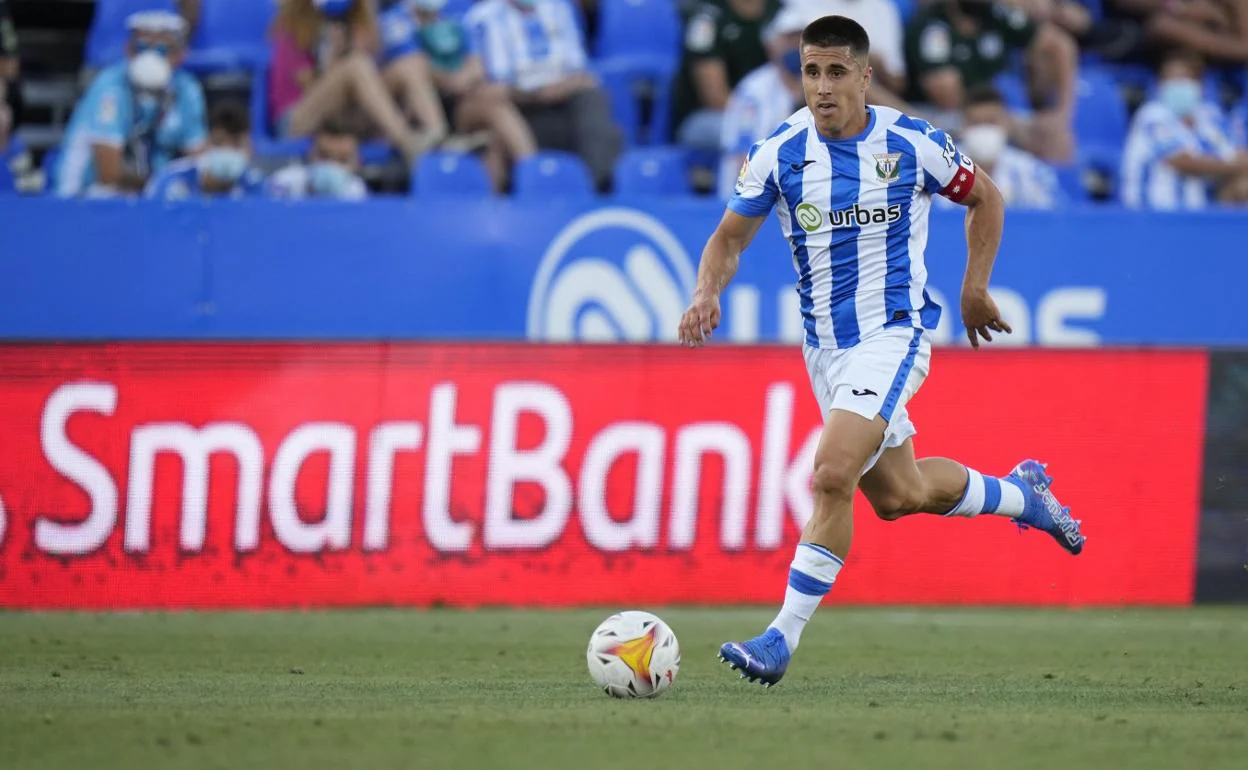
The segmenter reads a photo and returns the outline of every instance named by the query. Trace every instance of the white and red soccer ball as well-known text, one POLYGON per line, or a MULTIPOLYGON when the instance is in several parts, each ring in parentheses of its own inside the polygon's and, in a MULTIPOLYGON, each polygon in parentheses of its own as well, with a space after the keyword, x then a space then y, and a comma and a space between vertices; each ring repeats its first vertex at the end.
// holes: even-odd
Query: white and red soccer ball
POLYGON ((640 611, 625 611, 607 617, 591 635, 587 652, 587 663, 592 680, 608 694, 620 698, 652 698, 660 695, 672 686, 678 673, 680 662, 679 645, 675 635, 668 625, 655 615, 640 611))

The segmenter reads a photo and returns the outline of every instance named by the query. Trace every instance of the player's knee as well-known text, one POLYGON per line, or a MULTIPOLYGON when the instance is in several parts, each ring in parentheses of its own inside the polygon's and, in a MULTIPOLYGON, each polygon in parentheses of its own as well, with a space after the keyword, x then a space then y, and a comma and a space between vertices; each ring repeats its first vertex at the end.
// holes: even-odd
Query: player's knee
POLYGON ((896 490, 874 497, 871 502, 877 516, 881 519, 887 521, 894 521, 905 516, 919 512, 922 507, 923 499, 918 495, 906 490, 896 490))
POLYGON ((845 467, 832 462, 822 461, 817 460, 812 477, 812 488, 815 493, 835 498, 851 498, 857 483, 857 475, 845 467))

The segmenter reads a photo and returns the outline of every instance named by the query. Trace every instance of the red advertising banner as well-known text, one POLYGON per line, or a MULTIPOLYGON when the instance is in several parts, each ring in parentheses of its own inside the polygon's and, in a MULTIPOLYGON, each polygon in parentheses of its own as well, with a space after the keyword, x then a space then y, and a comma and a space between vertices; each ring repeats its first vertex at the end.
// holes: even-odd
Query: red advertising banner
MULTIPOLYGON (((780 347, 683 349, 673 347, 383 344, 0 345, 0 606, 8 608, 121 608, 290 607, 394 604, 428 606, 710 603, 770 603, 780 600, 800 525, 810 513, 809 471, 821 421, 798 350, 780 347)), ((985 472, 1001 474, 1028 455, 1049 461, 1060 497, 1084 520, 1089 546, 1075 559, 1039 532, 1021 533, 998 516, 968 520, 921 515, 886 524, 858 499, 854 548, 830 601, 841 603, 1187 604, 1192 598, 1207 359, 1198 352, 1032 351, 937 350, 931 375, 911 406, 919 454, 952 456, 985 472)))

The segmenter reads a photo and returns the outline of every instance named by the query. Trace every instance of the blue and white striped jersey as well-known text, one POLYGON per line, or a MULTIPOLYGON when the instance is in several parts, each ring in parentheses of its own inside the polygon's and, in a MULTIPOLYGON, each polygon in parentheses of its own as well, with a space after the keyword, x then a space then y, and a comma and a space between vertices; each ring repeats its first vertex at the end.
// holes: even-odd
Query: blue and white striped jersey
POLYGON ((581 32, 570 0, 535 0, 532 9, 524 10, 508 0, 482 0, 473 6, 465 16, 464 22, 474 40, 474 48, 482 57, 490 80, 508 84, 525 91, 538 89, 566 77, 587 70, 588 59, 581 32))
POLYGON ((1183 175, 1167 163, 1168 159, 1183 152, 1228 160, 1235 156, 1234 145, 1223 130, 1224 120, 1216 106, 1206 103, 1197 108, 1189 124, 1159 102, 1154 101, 1142 105, 1133 118, 1123 156, 1121 192, 1123 203, 1131 207, 1163 210, 1198 209, 1208 205, 1210 198, 1210 182, 1200 177, 1183 175))
POLYGON ((743 216, 762 217, 776 207, 782 232, 790 242, 807 345, 826 349, 849 348, 877 329, 896 326, 935 329, 942 309, 927 294, 924 256, 932 194, 939 193, 959 203, 972 191, 977 168, 944 131, 888 107, 869 106, 869 123, 860 135, 841 140, 828 140, 818 133, 808 107, 795 112, 772 136, 754 145, 743 165, 729 209, 743 216))

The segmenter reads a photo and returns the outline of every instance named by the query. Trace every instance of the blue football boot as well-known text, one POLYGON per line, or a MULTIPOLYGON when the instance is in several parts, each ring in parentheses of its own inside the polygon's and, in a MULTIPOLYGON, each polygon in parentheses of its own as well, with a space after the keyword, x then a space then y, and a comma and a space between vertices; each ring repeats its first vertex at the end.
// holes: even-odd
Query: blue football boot
POLYGON ((1025 500, 1024 513, 1015 520, 1021 529, 1034 528, 1046 532, 1071 554, 1078 555, 1082 550, 1086 540, 1080 529, 1081 522, 1071 517, 1069 508, 1063 507, 1050 490, 1052 479, 1046 472, 1046 467, 1037 461, 1028 459, 1020 462, 1007 477, 1023 489, 1025 500))
POLYGON ((765 687, 775 686, 785 674, 791 654, 783 634, 777 628, 769 628, 761 635, 742 643, 730 642, 721 645, 719 659, 728 664, 731 669, 741 671, 741 678, 754 682, 757 681, 765 687))

